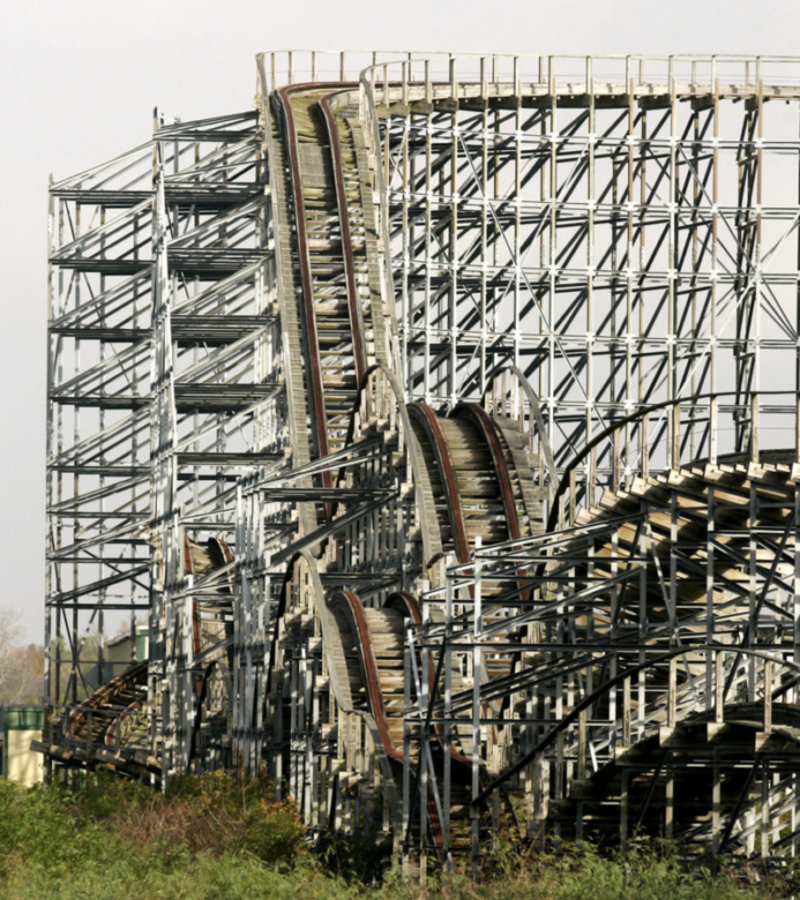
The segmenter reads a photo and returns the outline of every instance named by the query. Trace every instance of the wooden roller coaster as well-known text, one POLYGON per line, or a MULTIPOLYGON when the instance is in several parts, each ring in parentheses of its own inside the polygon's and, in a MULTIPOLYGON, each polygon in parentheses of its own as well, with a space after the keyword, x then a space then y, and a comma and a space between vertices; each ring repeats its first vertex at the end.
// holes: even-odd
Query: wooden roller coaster
MULTIPOLYGON (((100 232, 54 248, 54 267, 128 279, 103 292, 99 312, 53 314, 51 336, 111 344, 128 381, 118 389, 104 348, 95 367, 51 390, 53 409, 82 404, 100 410, 99 436, 52 454, 53 485, 75 471, 74 494, 52 503, 54 574, 82 553, 111 574, 69 590, 54 576, 50 605, 80 621, 80 598, 94 590, 104 614, 115 584, 147 585, 145 601, 118 608, 147 611, 150 650, 102 685, 80 684, 80 649, 74 651, 64 691, 60 641, 53 643, 49 720, 42 748, 53 772, 98 765, 160 785, 185 770, 268 768, 279 793, 293 796, 311 832, 367 833, 401 853, 409 866, 469 851, 474 861, 502 835, 624 843, 646 834, 779 862, 797 851, 800 838, 800 613, 800 444, 782 451, 760 448, 759 423, 767 413, 797 419, 797 390, 754 390, 748 261, 754 234, 740 188, 737 341, 700 337, 700 214, 688 220, 694 245, 645 209, 660 202, 644 175, 645 165, 672 166, 671 203, 688 202, 674 153, 647 135, 647 114, 678 115, 677 88, 627 72, 623 85, 559 84, 539 60, 538 75, 484 56, 434 75, 435 59, 369 60, 358 81, 347 79, 344 56, 324 80, 312 53, 310 78, 299 78, 290 53, 286 77, 276 74, 277 56, 260 58, 259 115, 159 126, 151 146, 117 173, 85 173, 80 185, 55 185, 58 202, 127 209, 100 232), (646 311, 645 228, 664 227, 648 265, 669 245, 663 304, 646 311), (586 157, 589 174, 606 161, 613 169, 613 202, 601 193, 578 209, 570 198, 586 157), (138 245, 143 216, 153 236, 146 277, 127 248, 111 261, 117 230, 138 245), (86 519, 112 522, 107 499, 123 495, 121 524, 66 531, 66 513, 87 503, 86 519), (136 200, 124 173, 146 158, 156 162, 156 186, 136 200), (706 375, 730 345, 737 382, 726 394, 706 375), (129 438, 138 449, 148 433, 150 458, 122 463, 113 448, 129 438), (691 258, 694 268, 685 309, 675 272, 691 258), (593 230, 608 227, 614 250, 594 258, 593 230), (150 328, 140 327, 138 303, 147 282, 150 328), (628 123, 624 141, 603 155, 622 120, 628 123), (585 239, 589 262, 578 272, 572 259, 585 239), (580 154, 563 150, 588 128, 580 154), (640 254, 640 280, 631 276, 633 245, 640 254), (575 117, 555 135, 557 111, 575 117), (597 139, 604 112, 617 116, 597 139), (561 250, 554 235, 575 228, 561 250), (624 232, 628 258, 614 257, 624 232), (117 557, 92 554, 124 544, 117 557), (524 199, 535 181, 542 198, 524 199), (567 303, 572 278, 580 299, 567 303)), ((685 89, 694 123, 720 103, 719 82, 701 104, 696 81, 685 89)), ((747 106, 749 142, 766 87, 747 106)), ((749 156, 742 156, 739 182, 756 185, 749 156)))

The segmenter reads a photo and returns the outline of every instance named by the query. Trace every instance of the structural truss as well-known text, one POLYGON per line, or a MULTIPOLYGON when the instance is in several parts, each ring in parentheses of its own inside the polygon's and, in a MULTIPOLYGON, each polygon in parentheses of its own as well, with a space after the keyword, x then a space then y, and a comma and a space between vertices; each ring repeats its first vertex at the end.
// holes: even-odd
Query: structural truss
POLYGON ((501 833, 626 841, 645 833, 774 861, 795 855, 800 834, 800 508, 800 60, 736 57, 550 57, 287 52, 259 56, 256 110, 192 122, 155 120, 153 138, 128 154, 51 186, 47 519, 47 727, 42 747, 52 771, 101 765, 159 784, 187 770, 268 768, 313 831, 371 832, 418 862, 467 849, 475 860, 501 833))

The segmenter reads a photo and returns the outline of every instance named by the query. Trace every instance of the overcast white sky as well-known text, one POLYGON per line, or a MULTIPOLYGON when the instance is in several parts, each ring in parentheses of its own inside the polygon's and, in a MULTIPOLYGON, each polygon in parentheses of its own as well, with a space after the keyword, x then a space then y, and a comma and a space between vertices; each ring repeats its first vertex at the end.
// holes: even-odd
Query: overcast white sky
POLYGON ((399 0, 394 4, 356 0, 233 0, 229 2, 158 0, 0 0, 0 153, 3 197, 0 206, 0 543, 3 558, 0 607, 17 610, 24 640, 43 640, 46 332, 46 225, 48 172, 60 179, 147 140, 154 106, 183 120, 248 109, 255 92, 255 56, 258 51, 289 48, 446 50, 541 53, 734 53, 788 55, 800 53, 800 1, 791 0, 550 0, 399 0))

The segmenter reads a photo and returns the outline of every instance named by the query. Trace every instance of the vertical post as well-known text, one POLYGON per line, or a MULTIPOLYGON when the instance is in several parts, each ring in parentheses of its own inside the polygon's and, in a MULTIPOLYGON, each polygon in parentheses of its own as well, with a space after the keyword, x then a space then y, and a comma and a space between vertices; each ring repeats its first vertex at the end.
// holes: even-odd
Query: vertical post
POLYGON ((770 777, 768 758, 764 757, 762 765, 761 800, 760 841, 760 855, 762 860, 766 860, 769 856, 770 836, 770 777))
POLYGON ((676 402, 673 407, 672 425, 671 434, 672 438, 671 449, 671 467, 676 470, 680 469, 681 461, 681 445, 680 441, 681 421, 681 406, 680 402, 676 402))
POLYGON ((483 626, 481 587, 481 566, 479 554, 481 546, 481 539, 479 535, 475 538, 474 573, 474 618, 472 667, 473 683, 472 724, 472 768, 470 813, 471 831, 471 853, 473 874, 477 876, 480 859, 479 809, 476 802, 480 791, 481 715, 480 691, 481 683, 482 650, 481 645, 483 626))
POLYGON ((627 766, 623 766, 620 775, 621 783, 620 806, 620 846, 623 850, 627 847, 628 837, 629 795, 629 772, 627 766))
POLYGON ((410 868, 410 814, 411 804, 410 791, 411 775, 410 768, 411 746, 411 728, 410 724, 411 710, 411 647, 409 639, 410 619, 406 619, 404 625, 405 644, 404 657, 404 702, 403 735, 402 793, 403 852, 402 863, 404 872, 408 873, 410 868))
POLYGON ((721 774, 717 748, 715 746, 713 754, 712 795, 712 852, 717 855, 721 849, 721 774))
POLYGON ((627 750, 631 745, 631 681, 630 676, 624 678, 623 683, 622 738, 622 747, 627 750))
MULTIPOLYGON (((750 461, 754 463, 759 463, 759 400, 757 391, 753 391, 750 396, 751 406, 751 439, 749 443, 750 447, 750 461)), ((759 302, 756 306, 760 306, 759 302)))
POLYGON ((420 720, 420 731, 418 757, 419 777, 420 839, 420 884, 425 886, 427 859, 427 827, 429 815, 429 777, 434 780, 435 772, 429 771, 430 747, 430 738, 425 723, 428 711, 429 659, 427 646, 429 625, 430 607, 423 599, 422 608, 422 628, 420 636, 420 670, 417 682, 418 688, 418 701, 420 720))
POLYGON ((710 443, 709 462, 712 466, 717 464, 718 448, 719 412, 719 403, 717 395, 715 394, 711 397, 710 404, 710 443))
POLYGON ((445 633, 442 649, 444 655, 444 749, 443 772, 443 854, 446 865, 452 866, 450 817, 451 797, 452 713, 452 652, 451 647, 453 628, 453 607, 454 593, 453 576, 450 569, 454 561, 452 557, 448 557, 447 566, 445 604, 445 633))
MULTIPOLYGON (((481 146, 482 164, 481 177, 483 196, 483 201, 481 208, 480 238, 481 246, 480 305, 480 389, 482 395, 486 392, 488 327, 487 315, 489 248, 490 243, 488 230, 490 194, 489 183, 489 137, 490 131, 488 98, 486 76, 486 57, 480 57, 480 86, 482 106, 482 137, 481 146)), ((486 402, 490 402, 487 395, 486 402)))
MULTIPOLYGON (((595 159, 596 129, 595 98, 593 86, 592 56, 587 56, 585 61, 586 69, 586 81, 585 88, 587 95, 588 117, 588 129, 586 139, 587 163, 586 226, 586 298, 585 302, 586 330, 586 388, 585 439, 588 443, 593 437, 594 421, 597 414, 594 404, 595 394, 595 364, 594 255, 595 233, 595 159)), ((587 507, 593 504, 596 494, 596 455, 593 449, 588 460, 589 469, 586 480, 587 490, 586 503, 587 507)), ((615 459, 612 465, 616 468, 616 460, 619 448, 615 445, 613 451, 615 459)), ((618 469, 614 476, 618 477, 618 469)))
POLYGON ((458 193, 459 177, 459 89, 456 68, 456 59, 451 56, 449 66, 449 76, 453 106, 452 119, 452 138, 450 164, 450 214, 449 243, 447 263, 450 269, 449 279, 448 314, 450 337, 450 355, 448 373, 448 400, 451 409, 458 403, 458 364, 457 357, 459 341, 458 300, 458 284, 460 275, 458 238, 459 226, 459 197, 458 193))
MULTIPOLYGON (((714 601, 715 563, 715 549, 714 545, 716 505, 714 487, 709 485, 707 502, 706 561, 706 643, 710 645, 714 641, 715 629, 715 605, 714 601)), ((721 655, 718 651, 714 657, 710 652, 706 658, 706 675, 709 685, 712 681, 712 667, 718 657, 721 661, 721 655)), ((710 709, 713 703, 713 697, 711 691, 706 691, 706 708, 710 709)))
MULTIPOLYGON (((54 588, 59 581, 61 568, 58 562, 47 560, 45 568, 44 671, 44 698, 45 702, 43 740, 48 744, 53 742, 55 737, 54 730, 55 706, 60 703, 59 665, 52 666, 51 654, 53 650, 53 618, 59 619, 58 613, 53 602, 54 588)), ((52 323, 56 316, 56 296, 53 264, 48 261, 47 296, 48 346, 47 351, 47 391, 49 396, 56 386, 57 360, 61 356, 60 343, 50 331, 52 323)), ((46 451, 48 464, 46 471, 46 505, 54 504, 57 499, 55 487, 60 483, 60 473, 55 473, 49 463, 58 456, 59 448, 56 438, 54 402, 48 401, 46 405, 46 451)), ((52 192, 53 178, 50 172, 48 196, 48 260, 53 256, 58 246, 58 232, 55 216, 55 199, 52 192)), ((50 515, 45 512, 45 547, 56 555, 59 549, 61 528, 52 526, 50 515)), ((49 753, 44 756, 44 782, 49 783, 52 776, 52 759, 49 753)), ((59 200, 59 211, 63 203, 59 200)))
POLYGON ((667 751, 666 777, 665 792, 665 836, 668 841, 672 840, 674 836, 674 770, 671 751, 667 751))
POLYGON ((669 661, 668 699, 667 704, 667 726, 671 729, 675 727, 676 721, 676 706, 677 684, 677 668, 678 656, 673 656, 669 661))

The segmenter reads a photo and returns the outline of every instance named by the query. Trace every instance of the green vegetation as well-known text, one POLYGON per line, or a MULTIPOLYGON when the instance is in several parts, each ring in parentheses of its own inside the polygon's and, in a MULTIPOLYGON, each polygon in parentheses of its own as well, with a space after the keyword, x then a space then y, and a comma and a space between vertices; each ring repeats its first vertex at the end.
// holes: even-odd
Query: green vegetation
POLYGON ((0 778, 0 897, 21 900, 58 897, 67 900, 131 897, 137 900, 260 898, 410 900, 443 892, 453 900, 523 900, 618 900, 647 897, 656 900, 722 900, 737 898, 776 898, 790 895, 785 878, 765 885, 747 884, 758 872, 739 872, 737 877, 717 862, 689 873, 670 854, 643 849, 606 857, 593 851, 565 852, 555 856, 542 850, 505 850, 492 860, 479 883, 459 874, 442 888, 432 876, 427 893, 403 881, 395 867, 382 870, 376 855, 365 842, 327 840, 312 848, 292 803, 274 803, 270 785, 263 779, 252 779, 243 786, 225 776, 182 779, 164 796, 142 786, 101 776, 87 778, 79 788, 50 787, 29 790, 0 778))

